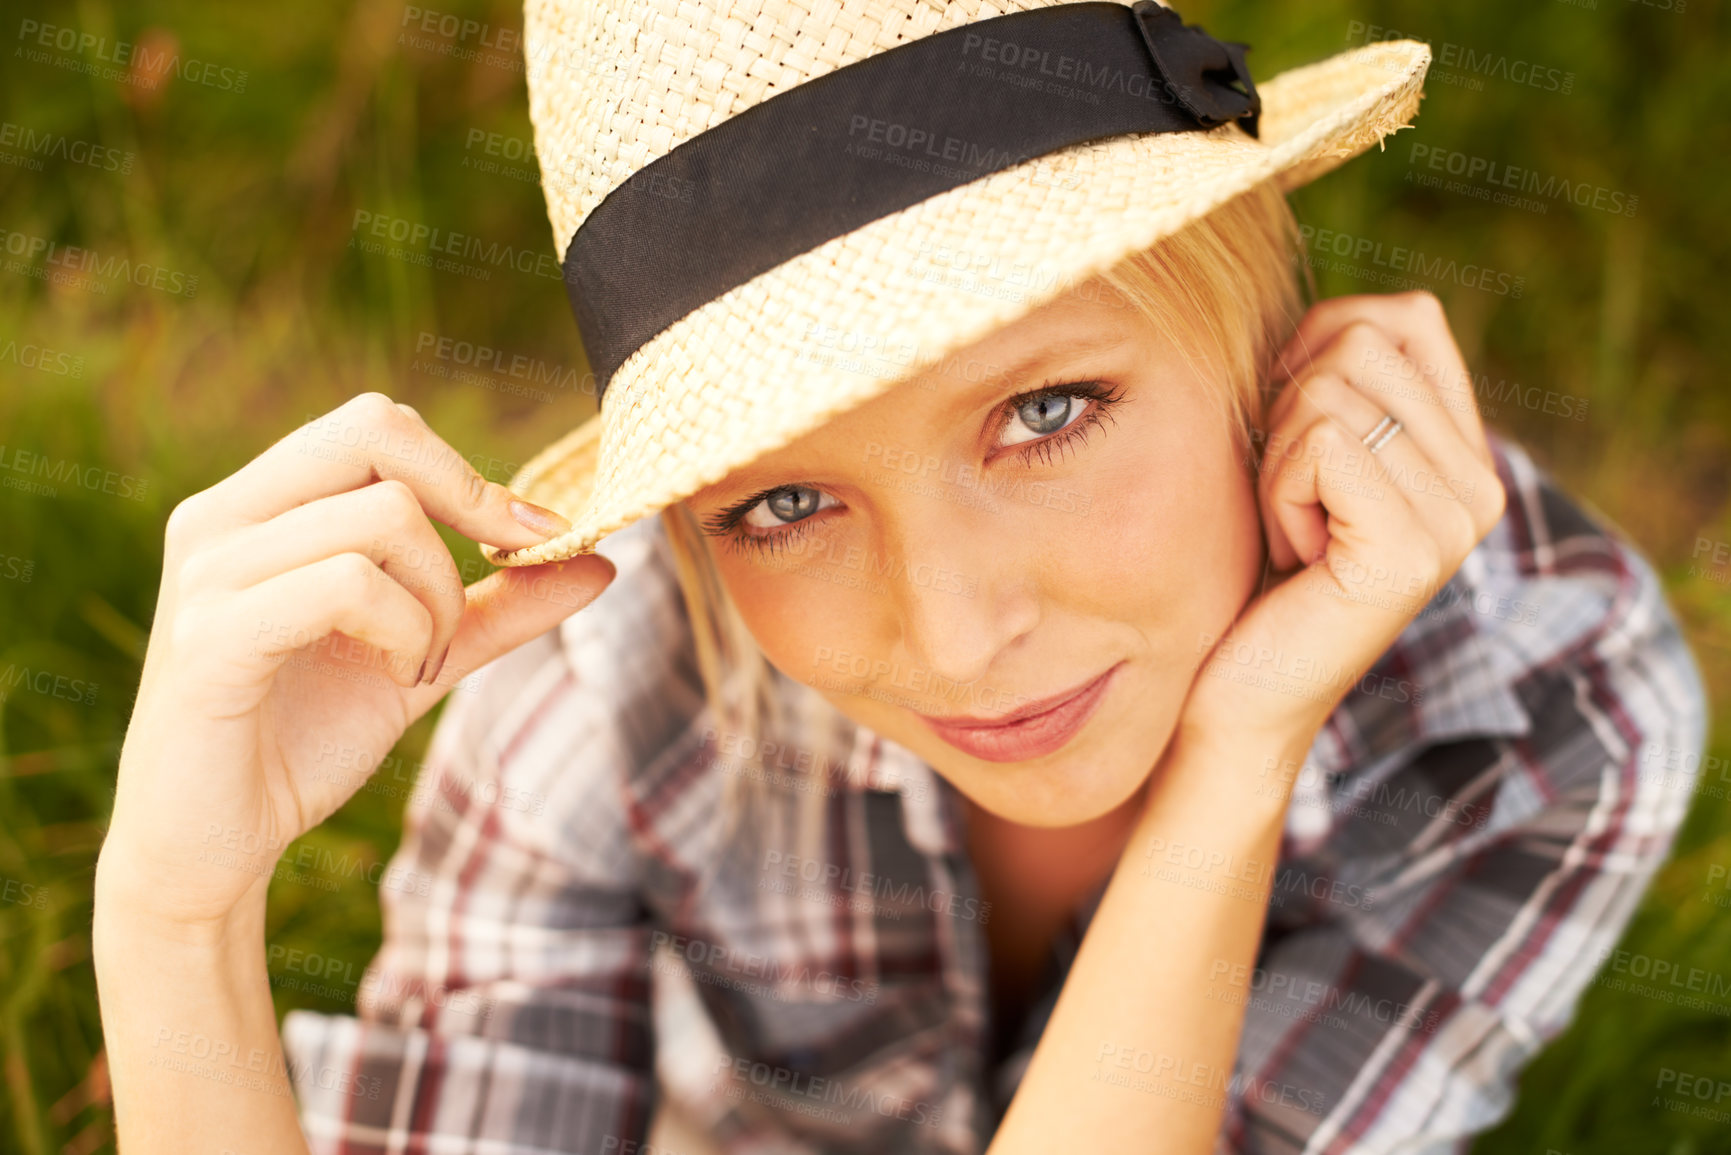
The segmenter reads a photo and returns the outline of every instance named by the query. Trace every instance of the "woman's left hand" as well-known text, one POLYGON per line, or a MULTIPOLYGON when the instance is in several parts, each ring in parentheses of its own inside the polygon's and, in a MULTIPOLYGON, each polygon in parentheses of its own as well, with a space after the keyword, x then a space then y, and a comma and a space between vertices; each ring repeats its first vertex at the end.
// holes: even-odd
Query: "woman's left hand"
MULTIPOLYGON (((1272 576, 1202 663, 1179 720, 1180 731, 1197 734, 1219 726, 1307 744, 1329 716, 1503 515, 1505 500, 1473 392, 1473 384, 1436 297, 1424 292, 1329 298, 1310 309, 1276 363, 1275 381, 1285 381, 1267 414, 1258 495, 1272 576), (1370 437, 1387 414, 1401 429, 1372 454, 1370 437)), ((1431 688, 1419 686, 1404 691, 1420 697, 1431 688)))

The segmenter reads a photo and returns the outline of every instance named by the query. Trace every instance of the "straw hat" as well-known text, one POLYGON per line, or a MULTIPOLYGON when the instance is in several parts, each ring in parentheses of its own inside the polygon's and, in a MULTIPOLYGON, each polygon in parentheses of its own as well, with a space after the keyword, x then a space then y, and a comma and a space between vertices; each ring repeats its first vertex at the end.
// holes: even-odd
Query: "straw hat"
POLYGON ((524 36, 531 117, 553 233, 601 395, 600 413, 534 456, 508 483, 511 490, 572 520, 570 532, 515 552, 481 547, 496 565, 537 564, 592 551, 598 540, 681 499, 882 392, 1269 178, 1290 191, 1406 126, 1416 113, 1431 52, 1419 41, 1374 42, 1252 84, 1241 45, 1216 41, 1161 6, 1012 0, 527 0, 524 36), (1110 122, 1127 97, 1183 125, 1127 132, 1110 122), (1099 53, 1136 51, 1154 86, 1089 62, 1099 53), (1024 131, 1041 139, 996 170, 979 155, 1024 131), (863 196, 855 185, 895 210, 865 221, 845 211, 863 196), (834 153, 810 152, 820 124, 834 129, 834 153), (990 116, 968 120, 980 93, 990 116))

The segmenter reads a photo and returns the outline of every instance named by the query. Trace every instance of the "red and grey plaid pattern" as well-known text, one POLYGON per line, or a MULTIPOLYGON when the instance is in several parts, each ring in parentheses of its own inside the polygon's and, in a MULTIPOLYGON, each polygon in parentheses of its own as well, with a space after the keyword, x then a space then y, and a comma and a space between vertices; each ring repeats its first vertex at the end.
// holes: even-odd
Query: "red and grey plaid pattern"
MULTIPOLYGON (((1051 988, 1016 1039, 994 1037, 987 1007, 985 922, 953 789, 909 751, 845 720, 814 692, 776 674, 790 720, 759 749, 714 732, 659 520, 650 518, 602 543, 620 574, 592 606, 474 675, 448 698, 391 869, 428 885, 381 888, 385 943, 362 980, 358 1018, 292 1011, 282 1035, 314 1152, 633 1155, 664 1093, 732 1152, 979 1152, 1013 1093, 1085 925, 1085 916, 1054 950, 1051 988)), ((1105 1039, 1096 1075, 1144 1093, 1218 1095, 1227 1101, 1222 1153, 1460 1152, 1509 1110, 1518 1071, 1564 1026, 1667 851, 1688 804, 1706 735, 1702 680, 1647 561, 1567 498, 1515 443, 1492 438, 1509 505, 1506 516, 1330 718, 1304 767, 1290 767, 1292 808, 1273 883, 1263 949, 1253 970, 1220 966, 1203 997, 1248 1004, 1236 1065, 1223 1072, 1105 1039)), ((1184 868, 1187 848, 1167 846, 1144 869, 1184 868)), ((1225 886, 1254 864, 1215 864, 1225 886)))

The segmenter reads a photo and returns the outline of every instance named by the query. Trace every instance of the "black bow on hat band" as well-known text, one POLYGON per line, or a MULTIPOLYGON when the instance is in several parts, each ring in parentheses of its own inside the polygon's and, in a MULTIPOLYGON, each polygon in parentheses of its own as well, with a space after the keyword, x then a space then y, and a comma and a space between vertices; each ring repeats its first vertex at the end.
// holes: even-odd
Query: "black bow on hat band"
POLYGON ((1140 0, 1131 7, 1146 45, 1175 96, 1206 128, 1239 119, 1250 136, 1257 137, 1261 103, 1244 58, 1248 44, 1216 40, 1198 27, 1184 25, 1177 12, 1147 0, 1140 0), (1242 90, 1230 86, 1233 80, 1242 85, 1242 90))
POLYGON ((1092 0, 1027 10, 968 24, 897 46, 779 93, 677 146, 627 178, 588 215, 564 253, 564 277, 600 396, 623 361, 668 326, 739 285, 837 237, 955 187, 1074 144, 1123 134, 1201 131, 1233 121, 1256 137, 1261 104, 1243 57, 1248 45, 1216 40, 1152 0, 1124 4, 1092 0))

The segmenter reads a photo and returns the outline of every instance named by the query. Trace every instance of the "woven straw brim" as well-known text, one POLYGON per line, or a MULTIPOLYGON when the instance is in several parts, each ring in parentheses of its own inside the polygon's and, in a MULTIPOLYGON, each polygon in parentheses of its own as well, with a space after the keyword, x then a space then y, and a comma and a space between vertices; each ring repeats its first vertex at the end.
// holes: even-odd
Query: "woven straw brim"
POLYGON ((569 533, 509 553, 483 545, 483 556, 500 565, 538 564, 592 551, 600 539, 691 494, 892 387, 1271 178, 1285 191, 1305 184, 1409 124, 1417 111, 1431 51, 1419 41, 1389 41, 1362 46, 1258 84, 1263 104, 1259 140, 1230 123, 1208 132, 1140 134, 1066 148, 943 193, 796 257, 697 309, 633 353, 610 382, 600 414, 534 456, 509 482, 509 489, 572 520, 569 533))

